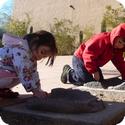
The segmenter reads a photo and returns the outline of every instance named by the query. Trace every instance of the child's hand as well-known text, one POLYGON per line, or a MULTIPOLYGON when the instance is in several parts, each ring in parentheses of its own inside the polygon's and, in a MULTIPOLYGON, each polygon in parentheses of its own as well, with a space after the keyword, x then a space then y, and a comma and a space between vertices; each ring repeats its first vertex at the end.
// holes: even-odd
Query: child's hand
POLYGON ((100 75, 98 71, 94 73, 93 74, 93 78, 97 81, 101 80, 100 79, 100 75))
POLYGON ((35 89, 32 91, 34 96, 41 98, 43 98, 49 95, 48 94, 48 93, 42 90, 35 89))

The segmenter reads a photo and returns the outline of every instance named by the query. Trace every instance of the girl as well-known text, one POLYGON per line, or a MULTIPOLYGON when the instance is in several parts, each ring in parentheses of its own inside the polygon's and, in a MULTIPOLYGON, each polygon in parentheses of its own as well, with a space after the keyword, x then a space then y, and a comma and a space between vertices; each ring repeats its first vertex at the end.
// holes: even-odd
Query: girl
POLYGON ((83 42, 75 52, 72 60, 73 68, 72 70, 69 65, 65 65, 63 69, 63 72, 61 76, 61 81, 64 83, 70 82, 76 85, 83 85, 84 83, 96 80, 97 81, 101 81, 103 80, 103 76, 101 71, 100 68, 101 67, 111 60, 114 65, 119 71, 121 74, 123 80, 125 80, 125 63, 123 55, 123 53, 125 50, 125 23, 119 25, 110 32, 101 33, 94 36, 90 39, 84 43, 83 42))
POLYGON ((0 49, 0 97, 11 98, 17 97, 18 95, 18 93, 16 92, 12 92, 10 89, 21 82, 27 92, 32 92, 34 96, 41 97, 47 96, 46 95, 47 93, 42 90, 40 84, 39 75, 37 71, 37 61, 42 59, 48 57, 48 60, 46 64, 51 65, 53 65, 55 57, 57 54, 57 49, 55 40, 54 36, 50 33, 46 31, 41 31, 30 34, 27 34, 23 39, 9 34, 4 34, 3 37, 2 42, 4 46, 1 48, 0 49))

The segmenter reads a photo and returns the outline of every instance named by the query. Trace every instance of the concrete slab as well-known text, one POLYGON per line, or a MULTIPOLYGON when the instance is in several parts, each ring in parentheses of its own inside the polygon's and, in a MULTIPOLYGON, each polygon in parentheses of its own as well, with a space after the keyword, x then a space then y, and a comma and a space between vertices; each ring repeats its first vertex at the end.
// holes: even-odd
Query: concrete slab
POLYGON ((23 103, 15 105, 2 108, 1 112, 1 116, 4 121, 4 122, 9 123, 9 125, 47 125, 85 125, 115 125, 120 122, 125 114, 125 104, 121 103, 105 102, 106 109, 102 111, 94 113, 90 113, 72 114, 55 113, 47 112, 42 112, 30 110, 26 107, 26 103, 23 103))
POLYGON ((29 98, 32 96, 29 94, 30 95, 26 94, 28 95, 23 94, 21 95, 17 98, 6 99, 0 98, 0 109, 4 107, 13 105, 18 104, 24 102, 29 98))

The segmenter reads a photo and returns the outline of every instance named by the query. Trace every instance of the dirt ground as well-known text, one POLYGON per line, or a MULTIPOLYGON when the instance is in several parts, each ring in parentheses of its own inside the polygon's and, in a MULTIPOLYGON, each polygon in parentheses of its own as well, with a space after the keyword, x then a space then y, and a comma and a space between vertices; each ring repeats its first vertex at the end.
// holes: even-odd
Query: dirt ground
MULTIPOLYGON (((71 84, 64 84, 60 81, 60 77, 62 72, 63 66, 66 64, 70 64, 68 65, 72 66, 72 56, 57 56, 55 60, 55 62, 53 66, 52 67, 46 66, 45 65, 46 60, 38 62, 38 69, 40 76, 41 83, 42 89, 50 93, 52 89, 57 88, 74 88, 79 89, 79 88, 84 91, 90 91, 90 92, 98 97, 102 98, 104 100, 109 100, 113 101, 124 102, 125 100, 125 94, 124 89, 125 91, 125 85, 123 84, 122 87, 119 87, 118 84, 122 84, 123 82, 124 81, 121 81, 120 77, 117 77, 120 75, 118 71, 116 69, 111 62, 107 63, 104 67, 101 68, 105 79, 107 79, 108 80, 104 82, 102 87, 99 82, 95 83, 90 83, 86 86, 80 86, 82 87, 75 86, 71 84), (109 87, 107 87, 108 84, 109 87), (117 86, 116 88, 114 87, 117 86), (104 86, 105 84, 106 86, 104 86), (105 88, 106 87, 108 88, 105 88)), ((21 84, 20 84, 12 89, 15 91, 17 91, 21 94, 29 94, 31 93, 27 93, 21 84)))

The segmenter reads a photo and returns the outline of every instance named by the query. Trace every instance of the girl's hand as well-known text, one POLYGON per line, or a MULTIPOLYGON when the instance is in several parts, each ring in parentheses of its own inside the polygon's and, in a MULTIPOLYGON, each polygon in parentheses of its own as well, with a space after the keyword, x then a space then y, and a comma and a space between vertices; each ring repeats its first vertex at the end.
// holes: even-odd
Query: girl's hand
POLYGON ((98 71, 94 73, 93 74, 93 78, 97 81, 99 81, 100 80, 100 76, 98 71))
POLYGON ((34 96, 41 98, 43 98, 49 95, 48 94, 48 93, 42 90, 35 89, 32 91, 34 96))

